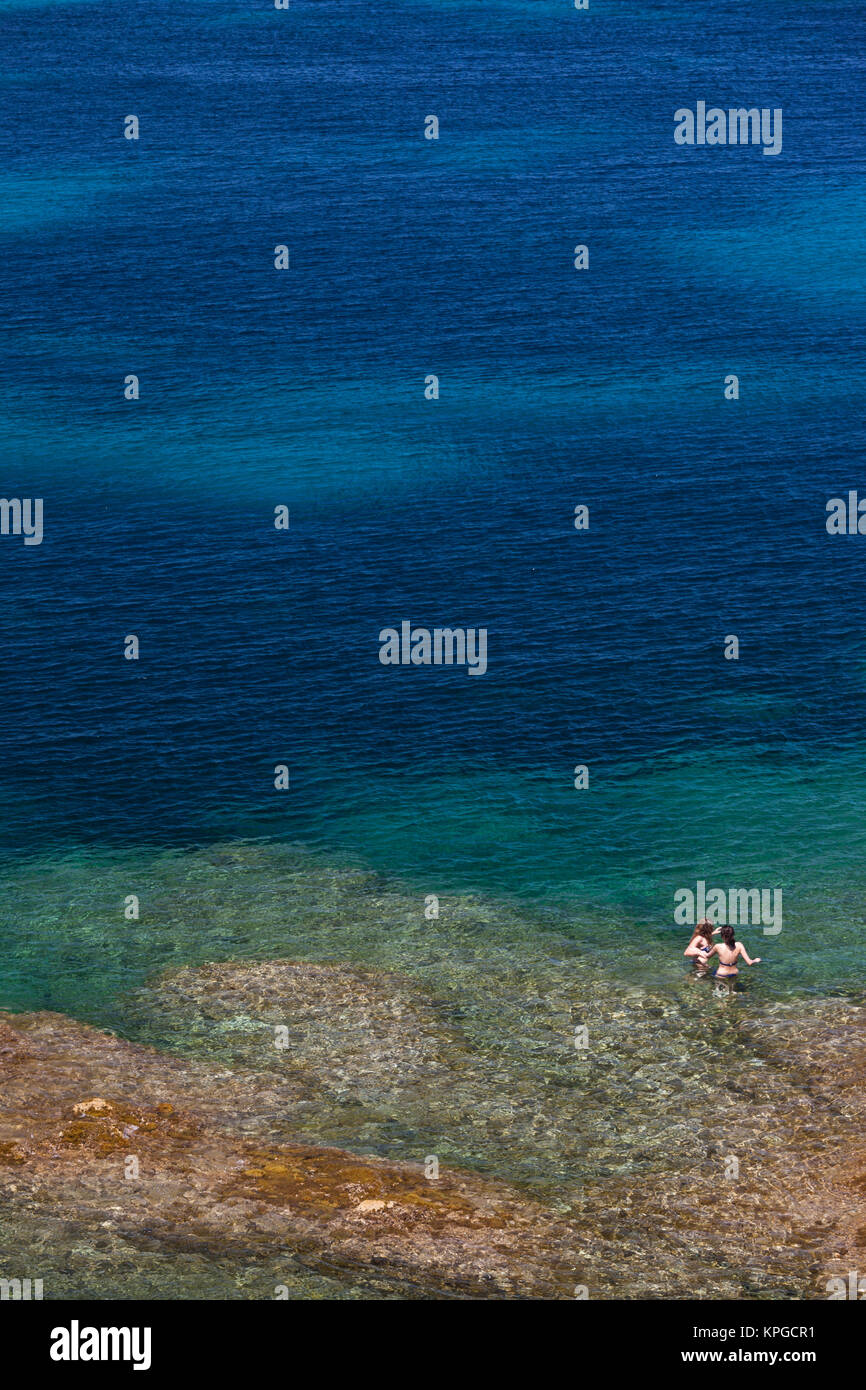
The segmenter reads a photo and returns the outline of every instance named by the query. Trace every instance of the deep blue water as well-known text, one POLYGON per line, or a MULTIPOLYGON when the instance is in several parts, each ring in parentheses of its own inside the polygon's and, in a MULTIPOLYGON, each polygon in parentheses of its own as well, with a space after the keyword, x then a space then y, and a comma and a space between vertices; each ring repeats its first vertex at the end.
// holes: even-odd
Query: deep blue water
MULTIPOLYGON (((855 983, 850 933, 863 930, 866 674, 862 611, 865 538, 827 536, 826 499, 863 487, 864 7, 855 3, 592 4, 584 14, 561 0, 370 4, 160 0, 145 5, 0 4, 3 495, 44 497, 44 544, 1 536, 2 846, 7 881, 8 997, 22 999, 15 942, 61 930, 49 875, 42 904, 16 906, 14 884, 28 861, 84 854, 82 876, 98 878, 99 855, 265 835, 352 854, 402 882, 572 905, 576 933, 584 914, 658 933, 670 925, 673 888, 696 881, 784 886, 791 928, 777 948, 779 976, 804 989, 855 983), (383 668, 377 633, 406 619, 423 626, 486 626, 489 672, 383 668), (699 101, 784 109, 784 150, 676 147, 673 110, 699 101), (274 764, 291 766, 291 792, 273 791, 274 764), (590 791, 572 789, 574 764, 590 765, 590 791), (125 634, 140 636, 140 661, 121 659, 125 634), (274 506, 291 507, 291 531, 273 529, 274 506), (740 661, 722 659, 726 634, 740 636, 740 661), (587 534, 571 524, 576 503, 591 507, 587 534), (141 400, 123 400, 126 374, 140 376, 141 400), (575 244, 590 246, 590 270, 573 269, 575 244), (291 269, 274 270, 275 244, 290 246, 291 269), (140 140, 122 138, 127 114, 140 117, 140 140), (438 143, 422 138, 429 113, 442 123, 438 143), (723 398, 729 372, 740 375, 740 400, 723 398), (424 400, 427 374, 440 376, 440 400, 424 400)), ((108 934, 64 969, 124 976, 124 941, 108 934)))

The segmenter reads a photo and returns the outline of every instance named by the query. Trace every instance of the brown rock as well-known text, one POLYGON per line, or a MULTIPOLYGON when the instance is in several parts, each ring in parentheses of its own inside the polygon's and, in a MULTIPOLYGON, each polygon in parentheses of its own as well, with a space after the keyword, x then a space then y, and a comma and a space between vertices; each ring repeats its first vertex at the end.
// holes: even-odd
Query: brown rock
MULTIPOLYGON (((151 1249, 179 1247, 220 1255, 231 1252, 252 1256, 293 1251, 310 1267, 366 1272, 428 1294, 458 1292, 472 1296, 566 1297, 579 1278, 578 1233, 509 1187, 466 1173, 444 1170, 437 1181, 427 1181, 421 1167, 302 1144, 262 1145, 231 1129, 231 1079, 100 1032, 55 1014, 10 1017, 4 1026, 20 1039, 21 1060, 12 1082, 0 1091, 0 1194, 9 1204, 91 1229, 110 1227, 151 1249), (69 1101, 85 1079, 99 1086, 99 1094, 83 1101, 69 1101), (137 1178, 126 1177, 129 1157, 137 1159, 137 1178)), ((236 1088, 250 1089, 241 1077, 236 1088)))
POLYGON ((73 1110, 76 1115, 82 1115, 92 1113, 110 1112, 112 1108, 111 1104, 107 1101, 101 1098, 94 1098, 89 1100, 80 1102, 73 1106, 73 1110))

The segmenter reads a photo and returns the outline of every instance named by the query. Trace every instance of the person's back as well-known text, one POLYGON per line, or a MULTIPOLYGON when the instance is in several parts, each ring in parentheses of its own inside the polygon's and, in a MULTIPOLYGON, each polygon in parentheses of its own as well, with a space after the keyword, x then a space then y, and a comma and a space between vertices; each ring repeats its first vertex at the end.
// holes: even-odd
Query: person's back
POLYGON ((749 966, 760 963, 761 958, 750 958, 741 942, 736 941, 733 926, 727 925, 722 927, 722 940, 714 945, 707 958, 717 955, 719 963, 715 977, 729 992, 733 992, 738 971, 737 960, 742 959, 749 966))

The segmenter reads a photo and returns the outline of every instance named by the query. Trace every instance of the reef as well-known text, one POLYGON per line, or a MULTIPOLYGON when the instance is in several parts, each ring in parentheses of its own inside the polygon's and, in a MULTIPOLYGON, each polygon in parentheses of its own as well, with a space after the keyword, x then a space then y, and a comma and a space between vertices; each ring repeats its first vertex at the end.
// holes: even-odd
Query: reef
POLYGON ((759 1010, 713 1003, 695 989, 673 1004, 642 990, 603 994, 594 980, 590 1056, 571 1055, 509 1095, 500 1058, 483 1055, 442 1000, 406 976, 344 964, 268 961, 213 964, 170 971, 139 992, 129 1010, 164 1040, 158 1048, 49 1012, 0 1015, 0 1220, 21 1229, 34 1247, 95 1248, 107 1273, 141 1253, 264 1271, 252 1297, 276 1297, 282 1260, 323 1280, 317 1295, 440 1298, 826 1297, 827 1280, 862 1266, 866 1247, 866 1035, 863 1005, 848 1000, 776 1001, 759 1010), (560 1154, 569 1116, 586 1157, 565 1183, 521 1181, 552 1147, 560 1154), (483 1131, 519 1154, 510 1167, 471 1162, 475 1134, 483 1131), (466 1160, 452 1158, 464 1123, 466 1160))

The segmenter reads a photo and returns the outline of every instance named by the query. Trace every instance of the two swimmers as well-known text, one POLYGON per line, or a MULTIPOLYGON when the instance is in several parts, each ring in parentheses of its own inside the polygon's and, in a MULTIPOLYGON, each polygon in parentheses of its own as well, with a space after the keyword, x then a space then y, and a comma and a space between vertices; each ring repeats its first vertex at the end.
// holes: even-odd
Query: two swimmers
POLYGON ((718 958, 718 966, 715 977, 717 991, 734 992, 738 970, 737 962, 740 958, 749 966, 760 963, 761 957, 750 958, 743 944, 735 939, 734 928, 729 925, 715 927, 705 918, 696 925, 689 943, 683 955, 694 960, 696 977, 705 977, 709 972, 709 964, 713 956, 718 958), (713 944, 712 937, 720 931, 721 941, 713 944))

